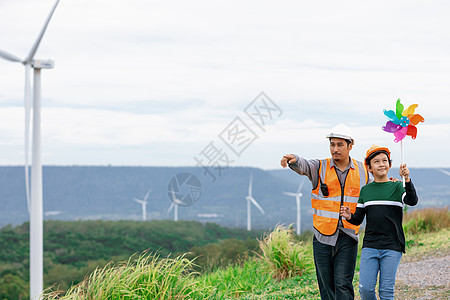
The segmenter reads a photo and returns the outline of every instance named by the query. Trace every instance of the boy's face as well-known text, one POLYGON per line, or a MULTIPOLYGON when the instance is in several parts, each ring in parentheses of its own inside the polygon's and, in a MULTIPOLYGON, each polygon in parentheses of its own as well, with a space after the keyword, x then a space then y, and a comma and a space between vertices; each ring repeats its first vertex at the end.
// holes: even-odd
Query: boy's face
POLYGON ((374 176, 381 177, 386 175, 386 177, 391 166, 388 156, 384 153, 380 153, 372 158, 370 161, 370 165, 368 167, 369 172, 371 172, 374 176))

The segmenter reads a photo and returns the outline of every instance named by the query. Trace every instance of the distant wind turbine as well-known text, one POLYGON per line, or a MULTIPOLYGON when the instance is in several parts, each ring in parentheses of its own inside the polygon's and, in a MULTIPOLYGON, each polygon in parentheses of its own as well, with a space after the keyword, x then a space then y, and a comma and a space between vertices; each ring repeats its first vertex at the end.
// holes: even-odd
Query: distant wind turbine
POLYGON ((181 205, 186 205, 186 203, 176 198, 176 194, 173 188, 173 184, 171 182, 171 195, 172 197, 171 202, 172 202, 167 212, 169 214, 173 208, 174 210, 174 221, 178 221, 178 206, 181 205))
POLYGON ((25 139, 25 181, 28 210, 30 214, 30 299, 38 299, 43 290, 43 215, 42 182, 41 147, 41 82, 41 69, 50 69, 54 67, 54 62, 50 60, 34 60, 34 56, 37 50, 53 14, 60 0, 57 0, 49 14, 40 32, 27 57, 22 59, 5 51, 0 50, 0 57, 10 61, 22 63, 25 67, 25 139), (29 141, 31 98, 31 86, 29 77, 31 68, 34 70, 33 97, 33 115, 32 140, 31 196, 30 194, 28 169, 29 167, 29 141))
POLYGON ((142 206, 142 217, 143 221, 146 221, 146 210, 147 200, 152 189, 150 188, 143 199, 141 200, 142 199, 133 198, 134 201, 141 204, 142 206))
POLYGON ((251 229, 251 203, 257 207, 259 211, 263 214, 265 214, 265 212, 263 209, 259 204, 253 197, 252 194, 252 179, 253 175, 251 173, 250 178, 249 185, 248 194, 249 195, 244 198, 247 200, 247 230, 250 231, 251 229))
POLYGON ((300 192, 306 180, 307 179, 303 179, 298 188, 296 193, 289 192, 285 192, 283 193, 289 196, 293 196, 296 197, 297 211, 297 234, 300 235, 301 233, 301 199, 302 193, 300 192))

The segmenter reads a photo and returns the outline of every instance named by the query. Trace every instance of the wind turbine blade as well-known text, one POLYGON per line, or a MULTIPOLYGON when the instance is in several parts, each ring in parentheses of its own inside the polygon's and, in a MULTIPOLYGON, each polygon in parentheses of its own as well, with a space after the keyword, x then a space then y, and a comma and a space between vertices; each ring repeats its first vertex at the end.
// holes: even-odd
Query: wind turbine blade
POLYGON ((297 196, 298 194, 290 192, 282 192, 286 195, 291 196, 297 196))
POLYGON ((31 62, 38 48, 42 38, 45 33, 45 32, 53 14, 59 2, 59 0, 57 0, 48 16, 40 33, 33 46, 30 51, 30 52, 25 61, 27 62, 31 62))
POLYGON ((25 183, 27 203, 28 212, 30 213, 30 192, 29 171, 30 162, 29 164, 30 139, 30 122, 31 100, 31 90, 30 75, 31 67, 29 64, 25 64, 25 79, 24 96, 25 118, 24 146, 25 164, 25 183))
POLYGON ((171 204, 167 212, 168 215, 174 207, 175 206, 174 203, 171 203, 171 204))
POLYGON ((142 200, 135 198, 133 198, 134 201, 141 204, 145 203, 147 203, 142 200))
POLYGON ((248 196, 250 196, 251 198, 252 194, 252 182, 253 174, 250 174, 250 179, 249 183, 248 196))
POLYGON ((265 214, 265 211, 263 209, 259 204, 253 197, 251 197, 247 198, 259 209, 262 214, 265 214))
POLYGON ((447 175, 450 176, 450 172, 443 169, 438 169, 438 171, 442 172, 442 173, 447 175))
POLYGON ((178 205, 182 205, 186 206, 186 203, 180 200, 176 199, 174 201, 176 202, 174 203, 178 205))
POLYGON ((144 198, 143 201, 147 201, 148 198, 150 193, 151 193, 152 189, 150 188, 144 198))
POLYGON ((305 183, 306 182, 306 178, 304 178, 300 184, 298 188, 297 193, 300 193, 301 189, 305 183))
POLYGON ((5 58, 3 59, 15 62, 22 62, 24 61, 20 58, 12 54, 2 50, 0 50, 0 57, 5 58))
POLYGON ((175 203, 177 199, 176 200, 175 193, 173 187, 173 183, 171 183, 171 190, 172 198, 172 202, 175 203))

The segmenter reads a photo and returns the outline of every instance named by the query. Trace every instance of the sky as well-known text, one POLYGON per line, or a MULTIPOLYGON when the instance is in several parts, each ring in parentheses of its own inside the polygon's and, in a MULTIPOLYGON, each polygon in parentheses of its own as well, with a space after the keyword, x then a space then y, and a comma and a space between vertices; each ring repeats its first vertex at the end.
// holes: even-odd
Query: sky
MULTIPOLYGON (((417 138, 413 141, 408 135, 403 141, 403 160, 408 166, 449 168, 450 130, 449 106, 450 86, 450 3, 445 1, 337 1, 235 1, 61 0, 34 58, 55 60, 55 69, 42 71, 42 165, 176 166, 244 166, 278 170, 283 154, 294 153, 308 159, 330 157, 328 142, 325 137, 336 124, 343 123, 351 127, 356 141, 350 156, 361 161, 372 143, 391 148, 394 166, 398 166, 402 159, 400 143, 395 143, 393 134, 382 131, 387 119, 382 110, 394 110, 398 97, 404 106, 419 104, 416 110, 426 121, 417 125, 417 138)), ((24 115, 23 101, 24 65, 0 59, 0 165, 22 165, 24 161, 24 115)), ((27 56, 53 4, 54 0, 0 0, 0 49, 21 57, 27 56)))

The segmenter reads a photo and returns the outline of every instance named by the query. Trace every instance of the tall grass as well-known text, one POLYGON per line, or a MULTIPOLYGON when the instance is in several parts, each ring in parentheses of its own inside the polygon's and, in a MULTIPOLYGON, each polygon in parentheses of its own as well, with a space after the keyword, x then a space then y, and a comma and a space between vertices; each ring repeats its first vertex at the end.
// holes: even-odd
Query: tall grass
POLYGON ((311 255, 312 251, 303 244, 295 241, 293 230, 280 225, 278 225, 272 232, 264 237, 260 242, 260 246, 262 253, 261 258, 270 271, 275 279, 283 279, 296 276, 302 276, 304 272, 310 270, 312 258, 311 255))
POLYGON ((448 210, 448 206, 444 208, 426 208, 418 210, 409 211, 404 215, 403 224, 403 228, 406 235, 410 234, 415 235, 419 233, 425 233, 430 232, 437 231, 443 228, 450 228, 450 213, 448 210))
POLYGON ((231 265, 226 268, 218 269, 211 273, 203 275, 198 279, 202 285, 204 294, 210 296, 206 299, 227 299, 230 297, 234 298, 239 297, 245 294, 256 294, 265 290, 266 286, 271 282, 271 274, 264 271, 261 267, 261 261, 256 258, 251 258, 243 263, 242 265, 231 265))
POLYGON ((64 296, 59 297, 56 292, 50 292, 44 296, 44 299, 75 299, 79 300, 90 299, 196 299, 201 299, 202 295, 197 286, 197 282, 194 278, 195 273, 191 271, 193 263, 193 261, 180 256, 176 258, 165 258, 161 259, 156 255, 149 255, 144 253, 135 260, 130 260, 122 265, 117 266, 109 265, 101 269, 97 269, 79 284, 70 288, 64 296))

